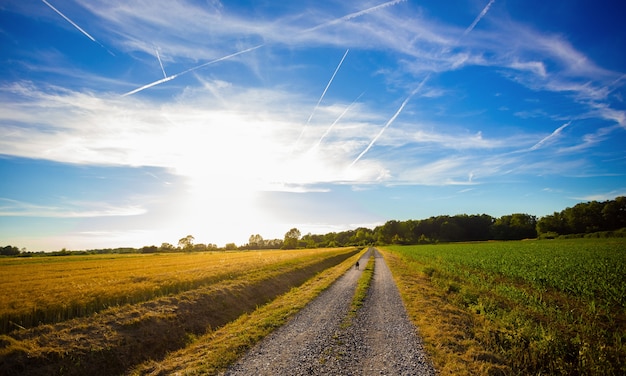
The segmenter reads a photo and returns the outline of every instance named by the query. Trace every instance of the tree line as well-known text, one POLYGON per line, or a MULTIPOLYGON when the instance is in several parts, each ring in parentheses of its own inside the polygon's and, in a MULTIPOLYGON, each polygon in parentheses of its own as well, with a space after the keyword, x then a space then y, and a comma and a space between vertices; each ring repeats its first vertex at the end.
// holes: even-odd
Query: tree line
POLYGON ((579 236, 626 236, 626 197, 622 196, 612 200, 581 203, 538 219, 531 214, 517 213, 496 218, 486 214, 474 215, 461 214, 452 216, 446 215, 434 216, 427 219, 399 221, 391 220, 373 229, 362 227, 356 229, 317 235, 309 233, 303 236, 297 228, 289 229, 283 239, 264 239, 259 233, 250 236, 247 244, 238 246, 234 243, 229 243, 222 247, 212 244, 195 244, 193 235, 188 235, 180 239, 177 246, 163 242, 160 247, 155 245, 136 248, 99 249, 84 251, 69 251, 65 249, 51 253, 31 252, 12 246, 0 247, 0 256, 20 256, 51 255, 61 256, 77 254, 130 253, 189 252, 246 250, 312 248, 398 244, 402 245, 447 242, 500 240, 517 240, 535 238, 549 238, 579 236))
MULTIPOLYGON (((618 230, 626 228, 626 197, 621 196, 614 199, 600 202, 596 201, 581 203, 550 215, 545 216, 540 219, 537 224, 537 230, 539 234, 550 237, 555 236, 582 234, 588 234, 602 232, 614 232, 618 230)), ((606 234, 609 236, 617 234, 606 234)))

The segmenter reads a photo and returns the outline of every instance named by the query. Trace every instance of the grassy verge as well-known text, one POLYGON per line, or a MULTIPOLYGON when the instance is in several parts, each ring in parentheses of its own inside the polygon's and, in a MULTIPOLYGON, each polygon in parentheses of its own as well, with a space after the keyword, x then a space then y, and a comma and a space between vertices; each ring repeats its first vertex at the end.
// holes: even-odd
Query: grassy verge
POLYGON ((352 320, 356 315, 359 309, 361 308, 366 297, 373 277, 375 264, 375 258, 371 256, 358 281, 352 301, 348 316, 342 325, 343 328, 350 326, 352 320))
POLYGON ((244 354, 247 350, 274 330, 282 325, 347 271, 365 251, 351 257, 342 263, 319 274, 299 287, 292 289, 266 305, 260 307, 252 313, 243 315, 236 320, 216 330, 199 337, 187 347, 171 354, 162 361, 158 362, 151 361, 136 367, 131 373, 135 375, 168 375, 172 374, 189 375, 214 375, 224 370, 244 354))

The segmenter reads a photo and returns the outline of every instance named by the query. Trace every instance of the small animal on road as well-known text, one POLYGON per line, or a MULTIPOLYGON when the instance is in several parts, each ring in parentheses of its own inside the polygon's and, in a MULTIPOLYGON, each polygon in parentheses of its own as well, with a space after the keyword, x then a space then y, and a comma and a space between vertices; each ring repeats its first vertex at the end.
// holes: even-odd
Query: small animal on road
POLYGON ((359 263, 357 260, 355 267, 358 271, 359 269, 359 263))

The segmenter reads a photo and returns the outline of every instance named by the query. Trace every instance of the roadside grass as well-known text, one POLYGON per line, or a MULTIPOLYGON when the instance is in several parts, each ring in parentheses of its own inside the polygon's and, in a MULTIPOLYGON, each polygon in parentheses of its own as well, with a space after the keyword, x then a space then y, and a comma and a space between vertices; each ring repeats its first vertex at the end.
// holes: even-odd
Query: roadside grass
POLYGON ((283 325, 294 315, 303 308, 349 269, 366 251, 366 249, 336 266, 323 271, 302 285, 294 288, 267 304, 259 307, 254 312, 243 315, 236 320, 204 335, 199 337, 188 346, 178 351, 171 353, 162 361, 150 361, 134 368, 130 374, 135 375, 214 375, 224 371, 254 345, 277 328, 283 325))
MULTIPOLYGON (((317 274, 353 258, 359 252, 357 248, 340 249, 305 252, 299 257, 278 258, 265 262, 262 267, 195 289, 140 303, 113 307, 88 317, 81 317, 51 325, 41 325, 31 329, 15 331, 7 335, 0 335, 0 374, 11 375, 25 374, 42 375, 58 374, 73 375, 87 374, 98 375, 121 374, 149 359, 163 359, 168 352, 175 351, 195 342, 213 328, 218 328, 261 305, 266 304, 277 296, 287 292, 294 286, 299 286, 317 274)), ((244 257, 257 258, 255 253, 245 252, 244 257)))
POLYGON ((0 282, 0 334, 9 333, 14 330, 28 328, 43 324, 50 324, 88 315, 118 306, 137 303, 194 289, 224 280, 235 279, 252 273, 265 271, 269 268, 282 268, 313 261, 323 255, 346 250, 331 249, 317 250, 223 252, 176 254, 122 255, 102 255, 24 258, 0 258, 0 268, 2 275, 0 282))
POLYGON ((391 252, 383 247, 378 247, 393 275, 410 318, 417 328, 425 348, 439 375, 444 376, 448 375, 469 376, 496 374, 490 364, 483 364, 472 355, 477 351, 481 352, 482 348, 478 342, 472 338, 471 329, 475 324, 473 315, 448 302, 447 293, 433 286, 428 276, 423 272, 424 266, 407 260, 397 253, 391 252))
POLYGON ((564 375, 580 374, 591 375, 618 375, 626 373, 626 241, 619 239, 499 242, 386 247, 382 250, 397 283, 412 320, 416 323, 437 370, 442 375, 495 375, 541 374, 564 375))
POLYGON ((359 277, 348 315, 340 327, 345 328, 350 326, 359 309, 361 308, 366 297, 374 274, 375 262, 374 256, 370 256, 366 266, 359 277))

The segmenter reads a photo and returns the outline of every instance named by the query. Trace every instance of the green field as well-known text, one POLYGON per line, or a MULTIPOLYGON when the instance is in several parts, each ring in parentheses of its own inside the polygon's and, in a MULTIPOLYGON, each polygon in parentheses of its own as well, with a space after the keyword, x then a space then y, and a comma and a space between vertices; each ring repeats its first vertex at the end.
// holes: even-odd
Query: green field
MULTIPOLYGON (((401 258, 405 269, 425 276, 429 284, 442 294, 443 300, 461 309, 468 318, 463 336, 468 338, 474 347, 481 347, 479 361, 492 362, 504 374, 590 374, 599 375, 624 374, 626 370, 626 241, 622 239, 578 239, 529 241, 464 243, 412 246, 392 246, 385 248, 401 258)), ((469 351, 462 347, 458 352, 469 351)))

